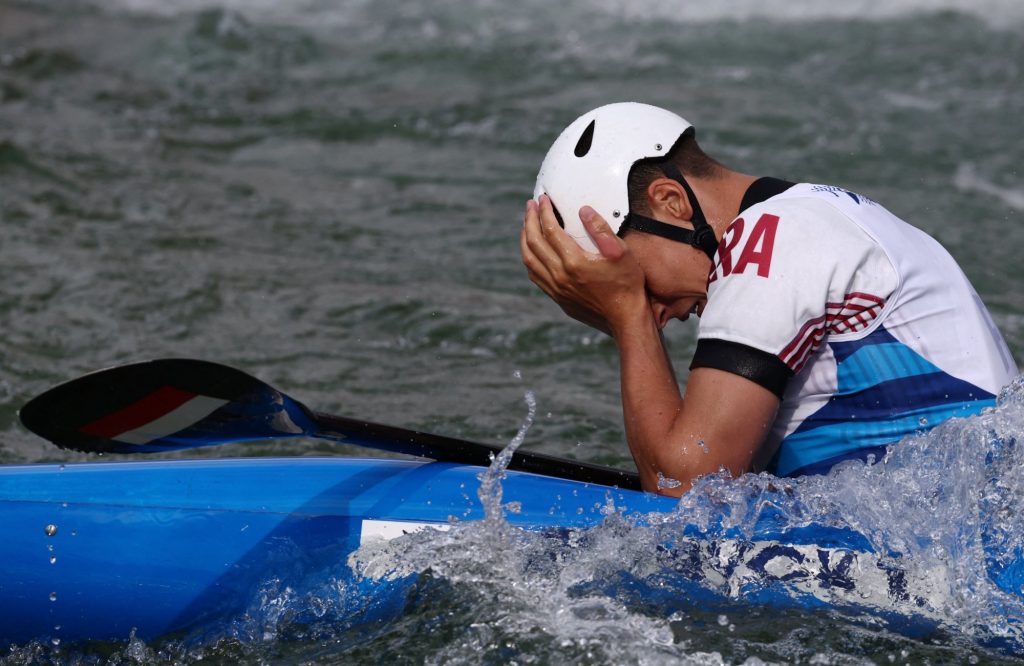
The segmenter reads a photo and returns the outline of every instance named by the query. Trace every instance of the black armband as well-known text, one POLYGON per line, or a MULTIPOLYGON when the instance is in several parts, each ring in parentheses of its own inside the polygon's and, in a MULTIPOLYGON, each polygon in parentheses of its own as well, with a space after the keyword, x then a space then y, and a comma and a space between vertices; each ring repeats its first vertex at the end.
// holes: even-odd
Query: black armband
POLYGON ((691 370, 702 367, 721 370, 744 377, 767 389, 781 399, 789 380, 793 375, 793 371, 775 355, 743 344, 717 339, 700 339, 690 366, 691 370))

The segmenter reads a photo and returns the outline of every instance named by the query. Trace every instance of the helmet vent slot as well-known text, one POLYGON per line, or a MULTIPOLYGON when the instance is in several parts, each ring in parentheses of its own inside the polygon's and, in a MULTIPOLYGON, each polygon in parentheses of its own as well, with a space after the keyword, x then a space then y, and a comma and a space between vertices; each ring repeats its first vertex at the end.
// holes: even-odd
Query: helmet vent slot
POLYGON ((580 137, 575 147, 574 152, 575 156, 581 158, 588 154, 592 146, 594 132, 595 130, 596 119, 590 122, 580 137))
POLYGON ((564 229, 565 225, 562 217, 557 209, 552 204, 552 209, 557 222, 562 229, 564 229))

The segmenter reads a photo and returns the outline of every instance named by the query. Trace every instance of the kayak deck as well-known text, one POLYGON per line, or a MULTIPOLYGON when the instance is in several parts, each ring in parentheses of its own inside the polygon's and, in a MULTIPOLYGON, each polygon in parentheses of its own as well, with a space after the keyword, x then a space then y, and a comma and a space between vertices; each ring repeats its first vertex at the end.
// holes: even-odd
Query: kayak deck
MULTIPOLYGON (((0 640, 7 643, 41 639, 124 639, 134 630, 143 639, 196 630, 244 611, 261 582, 272 576, 285 582, 313 571, 335 571, 368 535, 401 535, 404 524, 438 524, 483 518, 484 510, 477 493, 484 468, 431 462, 340 458, 263 458, 251 459, 91 463, 0 467, 1 558, 6 572, 0 583, 0 640)), ((505 515, 509 523, 533 529, 583 527, 599 523, 609 499, 623 513, 672 510, 676 502, 652 495, 510 471, 502 482, 503 502, 517 507, 505 515)))

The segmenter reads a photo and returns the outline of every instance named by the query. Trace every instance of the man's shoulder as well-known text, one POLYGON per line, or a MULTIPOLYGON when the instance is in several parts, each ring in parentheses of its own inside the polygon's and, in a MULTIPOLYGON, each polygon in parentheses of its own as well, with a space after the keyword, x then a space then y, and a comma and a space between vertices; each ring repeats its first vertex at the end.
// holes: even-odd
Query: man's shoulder
POLYGON ((852 211, 825 190, 830 187, 803 183, 794 186, 785 192, 750 206, 739 213, 726 229, 726 234, 749 232, 755 225, 777 220, 783 233, 811 242, 820 238, 825 227, 829 227, 829 235, 846 232, 854 234, 861 225, 857 221, 857 211, 852 211))
POLYGON ((807 277, 799 267, 808 267, 818 264, 857 264, 864 255, 883 253, 875 237, 852 217, 806 185, 798 185, 787 192, 750 206, 734 219, 726 229, 719 246, 716 265, 710 276, 710 283, 735 275, 745 275, 751 263, 756 263, 757 275, 768 277, 772 274, 771 267, 777 264, 788 266, 788 270, 776 275, 789 275, 799 281, 807 277))
POLYGON ((784 213, 795 220, 804 217, 810 219, 818 219, 822 217, 849 218, 857 209, 851 210, 850 206, 884 210, 879 204, 869 198, 837 186, 809 183, 798 183, 785 191, 750 206, 740 212, 738 218, 756 218, 766 213, 780 215, 784 213))

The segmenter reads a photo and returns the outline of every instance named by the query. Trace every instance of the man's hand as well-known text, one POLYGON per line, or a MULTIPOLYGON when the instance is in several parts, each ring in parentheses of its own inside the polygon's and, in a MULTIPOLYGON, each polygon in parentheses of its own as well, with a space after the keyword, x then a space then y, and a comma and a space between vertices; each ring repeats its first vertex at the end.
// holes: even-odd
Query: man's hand
POLYGON ((601 253, 587 253, 559 226, 549 199, 542 196, 540 202, 528 202, 521 239, 521 251, 531 280, 576 319, 614 335, 620 356, 624 421, 628 442, 646 491, 677 495, 687 490, 695 478, 724 469, 735 476, 748 471, 774 419, 780 402, 774 394, 745 377, 709 368, 698 368, 690 375, 684 401, 648 301, 643 272, 629 248, 592 209, 583 207, 579 217, 601 253), (660 488, 659 475, 680 481, 676 488, 660 488))
POLYGON ((542 194, 539 204, 532 200, 527 203, 521 242, 522 257, 530 278, 570 316, 612 336, 626 319, 645 309, 649 312, 644 286, 644 274, 628 247, 593 209, 585 206, 580 212, 580 218, 601 254, 587 253, 559 226, 549 198, 542 194))

